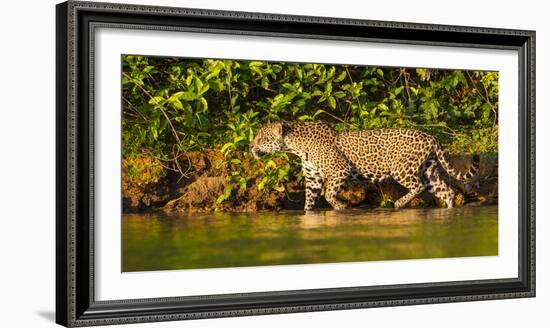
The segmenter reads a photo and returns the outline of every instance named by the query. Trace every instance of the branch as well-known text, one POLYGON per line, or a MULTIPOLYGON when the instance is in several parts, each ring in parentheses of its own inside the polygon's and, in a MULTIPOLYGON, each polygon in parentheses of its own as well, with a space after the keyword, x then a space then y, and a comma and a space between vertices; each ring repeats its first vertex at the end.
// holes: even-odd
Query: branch
POLYGON ((149 98, 153 100, 168 122, 173 134, 177 141, 179 146, 181 143, 181 141, 176 130, 173 125, 169 117, 166 113, 161 104, 147 91, 144 87, 137 83, 135 83, 135 81, 131 76, 126 73, 122 73, 124 75, 133 81, 134 81, 134 84, 138 86, 149 98))
POLYGON ((484 89, 484 93, 483 95, 477 86, 477 85, 474 81, 470 73, 471 72, 466 72, 470 81, 474 87, 475 90, 486 102, 490 106, 492 111, 494 115, 493 122, 492 131, 494 131, 497 125, 497 120, 498 114, 496 110, 495 105, 490 101, 487 89, 483 83, 481 83, 484 89))
POLYGON ((146 122, 147 122, 147 120, 143 115, 141 112, 139 112, 131 102, 123 96, 122 95, 122 99, 127 103, 129 109, 130 109, 136 113, 146 122))

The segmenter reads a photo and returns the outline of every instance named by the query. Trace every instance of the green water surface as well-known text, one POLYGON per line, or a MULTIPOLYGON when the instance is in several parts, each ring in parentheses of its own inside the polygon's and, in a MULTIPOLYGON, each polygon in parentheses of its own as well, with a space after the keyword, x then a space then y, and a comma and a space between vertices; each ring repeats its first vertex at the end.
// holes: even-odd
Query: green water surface
POLYGON ((139 271, 299 264, 370 261, 451 257, 498 256, 498 231, 497 206, 485 207, 466 207, 450 209, 363 210, 304 212, 299 211, 275 213, 271 212, 248 214, 215 213, 206 215, 124 214, 122 220, 122 267, 124 272, 139 271))

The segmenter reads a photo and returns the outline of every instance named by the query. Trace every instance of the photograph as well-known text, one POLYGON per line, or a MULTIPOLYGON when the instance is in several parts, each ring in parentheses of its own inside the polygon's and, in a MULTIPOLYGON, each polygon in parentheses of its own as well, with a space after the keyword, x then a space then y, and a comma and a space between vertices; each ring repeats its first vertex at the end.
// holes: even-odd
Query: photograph
POLYGON ((122 272, 240 267, 493 256, 499 256, 498 214, 499 72, 431 67, 398 67, 336 63, 284 62, 219 58, 196 58, 121 54, 122 161, 121 166, 122 187, 121 248, 122 272))

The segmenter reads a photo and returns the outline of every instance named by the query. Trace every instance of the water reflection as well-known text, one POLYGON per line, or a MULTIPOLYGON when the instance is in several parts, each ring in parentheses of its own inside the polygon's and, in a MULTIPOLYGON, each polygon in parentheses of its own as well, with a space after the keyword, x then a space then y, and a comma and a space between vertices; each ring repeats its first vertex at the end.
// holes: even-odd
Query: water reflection
POLYGON ((204 215, 131 214, 123 216, 123 271, 138 271, 246 266, 364 261, 449 257, 498 255, 498 233, 497 207, 465 207, 456 209, 364 210, 311 212, 292 212, 244 214, 217 213, 204 215))

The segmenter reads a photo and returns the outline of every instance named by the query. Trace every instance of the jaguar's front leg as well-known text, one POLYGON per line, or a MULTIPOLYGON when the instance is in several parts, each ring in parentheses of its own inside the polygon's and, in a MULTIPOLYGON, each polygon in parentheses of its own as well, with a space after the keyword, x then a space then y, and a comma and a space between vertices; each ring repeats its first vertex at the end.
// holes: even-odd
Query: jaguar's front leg
POLYGON ((303 165, 303 172, 305 180, 305 203, 304 210, 307 211, 313 210, 315 207, 320 194, 323 183, 323 180, 319 172, 309 165, 303 165))

